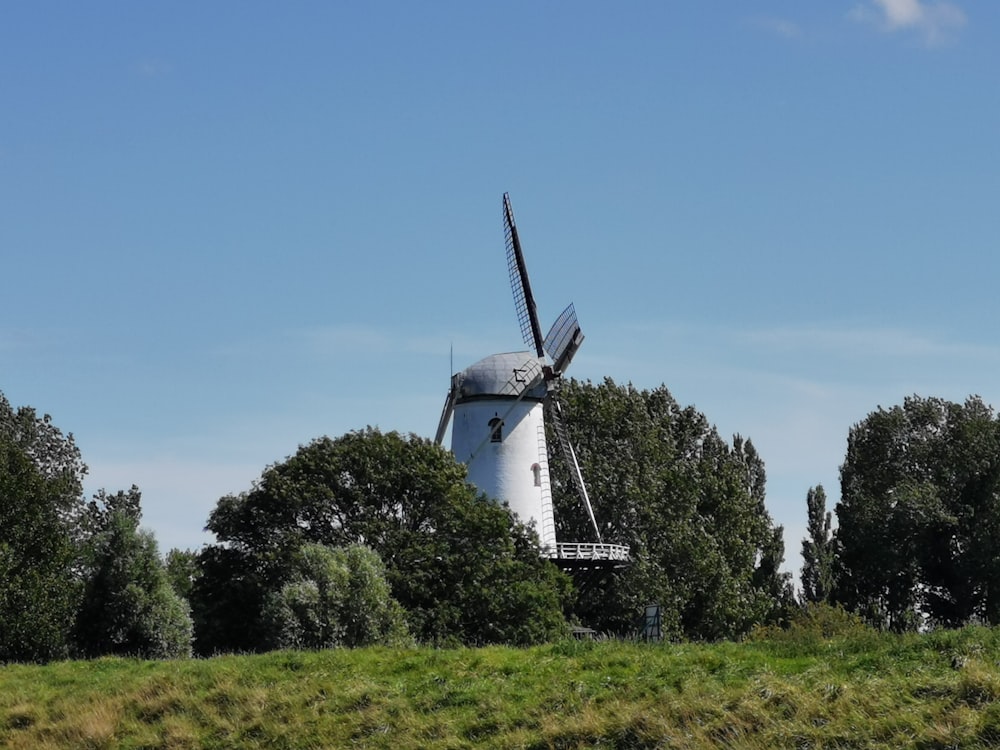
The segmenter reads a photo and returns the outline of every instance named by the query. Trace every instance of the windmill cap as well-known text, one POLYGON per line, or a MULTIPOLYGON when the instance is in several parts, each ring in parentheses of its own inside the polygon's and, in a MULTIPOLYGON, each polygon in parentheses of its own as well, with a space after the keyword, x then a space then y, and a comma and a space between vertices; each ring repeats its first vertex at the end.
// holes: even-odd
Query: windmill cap
POLYGON ((546 384, 541 377, 544 361, 528 351, 493 354, 475 363, 457 375, 457 402, 489 397, 512 398, 522 398, 536 400, 543 399, 546 393, 546 384), (525 395, 521 395, 527 385, 537 381, 525 395))

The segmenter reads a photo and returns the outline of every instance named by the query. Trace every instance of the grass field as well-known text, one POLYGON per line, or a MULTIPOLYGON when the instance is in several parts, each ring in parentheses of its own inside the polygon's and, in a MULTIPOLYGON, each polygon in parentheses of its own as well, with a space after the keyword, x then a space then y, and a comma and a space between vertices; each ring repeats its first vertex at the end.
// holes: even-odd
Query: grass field
POLYGON ((591 748, 983 748, 1000 746, 1000 629, 968 628, 907 636, 880 635, 865 629, 825 640, 814 633, 778 634, 745 642, 702 645, 569 641, 527 649, 373 649, 278 653, 168 662, 111 659, 0 667, 0 746, 14 748, 591 748))

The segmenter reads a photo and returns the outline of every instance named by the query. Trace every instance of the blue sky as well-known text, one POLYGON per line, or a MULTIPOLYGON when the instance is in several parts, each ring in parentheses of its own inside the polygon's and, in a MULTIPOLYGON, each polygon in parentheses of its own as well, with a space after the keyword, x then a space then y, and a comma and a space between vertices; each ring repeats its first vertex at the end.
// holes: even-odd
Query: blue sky
POLYGON ((371 425, 432 436, 448 384, 450 349, 458 369, 488 354, 522 347, 506 274, 499 198, 510 191, 544 327, 573 300, 587 338, 569 373, 579 378, 668 387, 679 402, 702 410, 724 436, 750 436, 767 463, 769 510, 785 528, 788 569, 798 569, 808 487, 822 482, 835 503, 848 429, 879 405, 892 406, 909 394, 1000 403, 996 235, 1000 186, 1000 7, 991 2, 918 0, 683 2, 60 3, 42 1, 0 8, 0 389, 14 405, 33 405, 75 436, 90 467, 89 490, 141 487, 145 521, 164 550, 209 542, 202 527, 220 495, 247 490, 262 470, 313 439, 371 425))

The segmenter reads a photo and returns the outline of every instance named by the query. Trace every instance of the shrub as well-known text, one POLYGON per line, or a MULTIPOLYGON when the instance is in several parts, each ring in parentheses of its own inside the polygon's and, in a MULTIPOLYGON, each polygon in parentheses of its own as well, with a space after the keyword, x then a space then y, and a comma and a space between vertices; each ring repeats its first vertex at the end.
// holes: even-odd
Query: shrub
POLYGON ((268 645, 275 648, 318 649, 341 646, 352 647, 374 645, 403 645, 410 642, 403 609, 392 597, 385 575, 385 567, 377 554, 367 547, 330 548, 319 544, 305 544, 296 556, 294 577, 266 598, 262 613, 263 629, 268 635, 268 645))
POLYGON ((842 608, 825 603, 809 603, 794 611, 786 627, 780 627, 775 625, 755 627, 747 639, 753 641, 770 641, 807 646, 814 646, 829 640, 842 637, 866 639, 877 636, 877 631, 865 622, 861 617, 842 608))

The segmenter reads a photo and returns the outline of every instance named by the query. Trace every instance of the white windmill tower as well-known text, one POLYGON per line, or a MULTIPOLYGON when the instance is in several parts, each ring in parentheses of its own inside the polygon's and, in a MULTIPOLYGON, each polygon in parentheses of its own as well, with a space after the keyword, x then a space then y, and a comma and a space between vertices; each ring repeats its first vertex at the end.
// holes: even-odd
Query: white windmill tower
POLYGON ((454 375, 435 437, 439 445, 452 419, 452 453, 467 466, 469 480, 490 497, 506 503, 521 521, 534 523, 545 555, 569 566, 593 567, 604 564, 619 565, 629 561, 629 547, 603 543, 576 456, 567 434, 557 393, 560 379, 583 340, 573 304, 569 304, 543 339, 508 195, 503 195, 503 210, 508 266, 517 314, 524 342, 531 350, 491 355, 454 375), (559 543, 556 538, 545 426, 547 420, 551 420, 573 482, 593 525, 596 542, 559 543))

